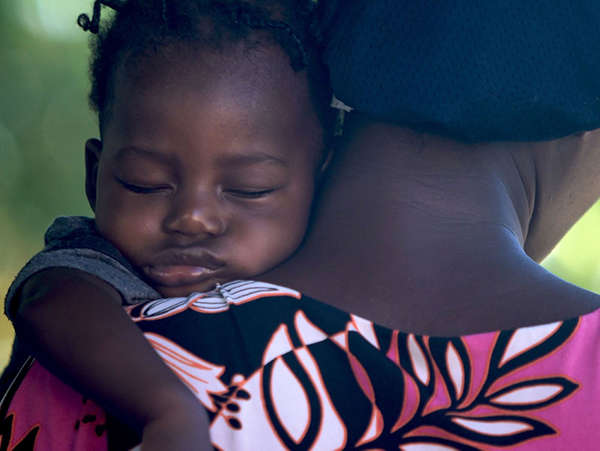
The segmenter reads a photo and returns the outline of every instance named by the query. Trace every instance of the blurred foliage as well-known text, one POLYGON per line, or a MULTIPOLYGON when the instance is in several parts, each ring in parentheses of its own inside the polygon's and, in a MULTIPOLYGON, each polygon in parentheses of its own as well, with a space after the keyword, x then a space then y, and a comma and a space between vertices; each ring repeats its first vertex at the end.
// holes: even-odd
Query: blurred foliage
MULTIPOLYGON (((86 139, 97 135, 96 119, 87 107, 87 62, 88 58, 87 35, 76 26, 75 20, 80 11, 91 12, 91 1, 67 0, 52 2, 45 0, 5 0, 0 3, 0 229, 0 292, 4 295, 12 278, 29 257, 41 248, 43 232, 55 216, 77 214, 89 215, 90 211, 85 199, 83 181, 83 146, 86 139)), ((576 284, 600 292, 600 241, 597 237, 600 229, 600 205, 596 205, 572 230, 545 263, 550 270, 576 284)), ((4 318, 0 323, 0 365, 7 361, 12 335, 12 327, 4 318)))
MULTIPOLYGON (((87 106, 87 35, 74 24, 79 12, 91 10, 91 1, 69 0, 50 2, 43 0, 5 0, 0 2, 0 230, 0 291, 3 296, 15 274, 30 256, 41 248, 43 232, 54 216, 65 214, 91 214, 84 195, 83 180, 83 146, 86 138, 97 135, 96 119, 87 106)), ((12 328, 3 317, 0 326, 0 365, 7 361, 9 346, 12 340, 12 328)))

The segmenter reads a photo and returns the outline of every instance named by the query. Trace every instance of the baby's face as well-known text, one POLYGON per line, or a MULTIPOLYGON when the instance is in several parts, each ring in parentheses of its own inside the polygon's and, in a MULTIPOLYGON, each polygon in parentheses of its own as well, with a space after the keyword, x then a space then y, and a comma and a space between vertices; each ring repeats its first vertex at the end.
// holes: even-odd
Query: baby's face
POLYGON ((173 47, 166 55, 148 57, 131 66, 120 67, 115 76, 112 106, 104 127, 102 144, 95 139, 87 142, 88 180, 93 184, 96 179, 94 207, 97 227, 102 235, 114 244, 163 296, 180 296, 213 288, 217 282, 256 276, 287 258, 301 242, 306 228, 322 151, 322 130, 310 98, 305 75, 293 73, 286 55, 277 48, 264 47, 246 56, 234 49, 225 56, 173 47))

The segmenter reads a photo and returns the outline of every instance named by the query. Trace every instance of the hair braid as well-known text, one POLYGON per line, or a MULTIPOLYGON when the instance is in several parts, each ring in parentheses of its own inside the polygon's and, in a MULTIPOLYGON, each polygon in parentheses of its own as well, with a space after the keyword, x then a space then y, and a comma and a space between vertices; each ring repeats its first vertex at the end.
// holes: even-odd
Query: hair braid
POLYGON ((298 35, 290 25, 282 21, 271 19, 267 17, 259 10, 246 3, 219 3, 214 6, 227 16, 232 23, 238 25, 244 25, 251 29, 258 30, 275 30, 287 35, 291 39, 295 46, 299 59, 292 58, 291 64, 294 70, 298 71, 304 68, 308 65, 308 58, 306 50, 302 41, 298 35))
POLYGON ((101 6, 105 5, 113 9, 118 11, 122 9, 126 0, 95 0, 93 6, 93 13, 91 21, 87 14, 83 13, 78 16, 77 20, 77 24, 85 31, 89 31, 94 34, 98 34, 99 30, 100 19, 101 11, 101 6))

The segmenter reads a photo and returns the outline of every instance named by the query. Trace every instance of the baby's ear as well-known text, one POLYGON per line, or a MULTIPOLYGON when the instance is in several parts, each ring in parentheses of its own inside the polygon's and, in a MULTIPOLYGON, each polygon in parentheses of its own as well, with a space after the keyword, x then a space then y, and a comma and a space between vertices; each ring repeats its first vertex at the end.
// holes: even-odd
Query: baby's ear
POLYGON ((85 189, 89 204, 92 210, 95 211, 98 168, 102 146, 102 142, 97 139, 93 138, 87 140, 85 146, 85 164, 86 172, 85 189))

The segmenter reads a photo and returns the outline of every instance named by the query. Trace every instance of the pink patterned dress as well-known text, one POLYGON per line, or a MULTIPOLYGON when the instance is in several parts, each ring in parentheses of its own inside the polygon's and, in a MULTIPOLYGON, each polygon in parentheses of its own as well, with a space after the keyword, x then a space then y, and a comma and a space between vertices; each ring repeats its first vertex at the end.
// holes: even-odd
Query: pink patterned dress
MULTIPOLYGON (((429 337, 391 330, 279 286, 254 281, 234 281, 216 290, 183 298, 160 299, 129 307, 127 311, 165 362, 188 385, 208 412, 213 447, 224 450, 335 449, 468 450, 512 449, 525 450, 600 450, 600 319, 600 309, 575 319, 511 330, 454 337, 429 337)), ((59 381, 37 363, 28 363, 3 399, 0 432, 0 450, 106 450, 108 446, 106 416, 100 408, 59 381)))

